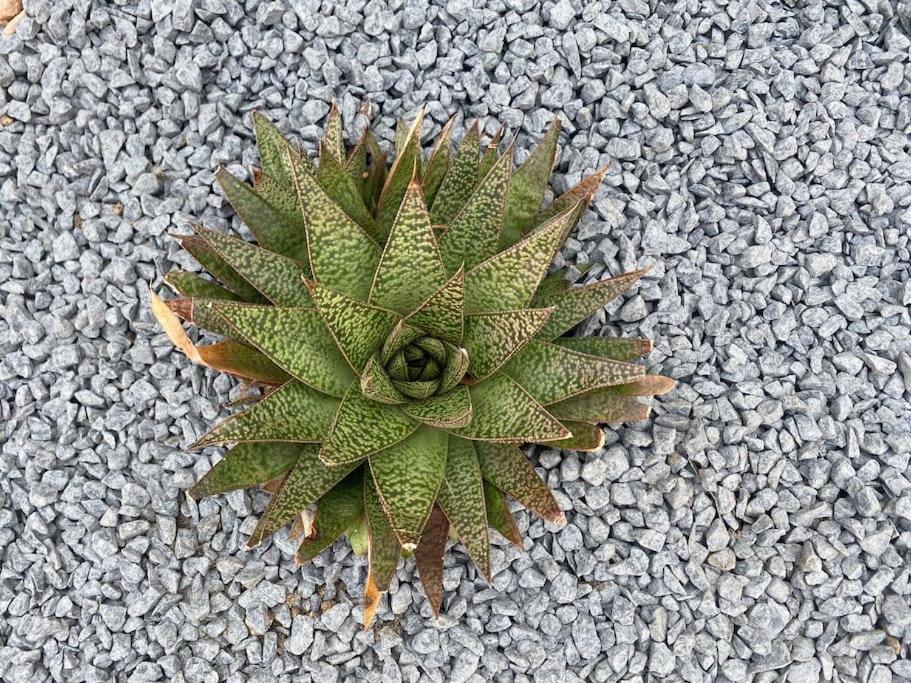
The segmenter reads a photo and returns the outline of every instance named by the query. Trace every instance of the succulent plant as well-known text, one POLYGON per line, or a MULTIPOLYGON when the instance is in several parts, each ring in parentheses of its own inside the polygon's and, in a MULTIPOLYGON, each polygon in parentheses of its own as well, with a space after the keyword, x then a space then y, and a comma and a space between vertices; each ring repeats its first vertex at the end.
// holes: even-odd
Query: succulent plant
POLYGON ((441 605, 443 552, 450 534, 462 543, 485 580, 491 576, 489 527, 522 548, 522 539, 508 507, 507 496, 552 523, 565 521, 561 508, 520 448, 526 442, 561 449, 596 450, 604 443, 599 424, 642 420, 650 408, 636 398, 668 392, 674 381, 649 374, 633 360, 648 353, 652 343, 645 339, 563 336, 643 276, 642 270, 581 286, 571 286, 565 269, 548 274, 549 265, 586 209, 605 172, 600 170, 542 208, 561 130, 557 120, 520 168, 512 170, 512 145, 501 155, 498 135, 482 150, 478 125, 471 127, 453 152, 450 121, 425 160, 421 150, 422 115, 397 128, 394 161, 388 169, 384 151, 368 129, 351 149, 346 148, 339 111, 332 107, 316 165, 259 113, 252 116, 261 162, 249 185, 222 169, 215 174, 223 192, 258 244, 200 226, 180 242, 215 280, 188 271, 171 272, 165 280, 180 296, 167 302, 151 295, 152 311, 173 342, 193 360, 265 388, 257 401, 213 427, 194 447, 233 443, 233 447, 189 492, 194 498, 264 484, 273 496, 248 542, 252 548, 292 520, 302 541, 295 560, 306 563, 344 534, 368 559, 364 624, 369 625, 402 555, 414 555, 431 608, 437 614, 441 605), (214 344, 196 345, 182 328, 182 320, 226 338, 214 344))

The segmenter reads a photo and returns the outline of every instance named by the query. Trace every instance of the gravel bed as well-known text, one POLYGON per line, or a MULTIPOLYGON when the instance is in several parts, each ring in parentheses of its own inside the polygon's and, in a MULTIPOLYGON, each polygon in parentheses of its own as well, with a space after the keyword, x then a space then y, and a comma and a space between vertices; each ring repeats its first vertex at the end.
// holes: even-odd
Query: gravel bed
POLYGON ((0 672, 3 681, 350 681, 557 682, 634 680, 911 681, 911 244, 911 2, 904 0, 765 1, 673 0, 449 0, 443 9, 425 0, 241 2, 237 0, 28 0, 16 36, 0 39, 0 672), (240 492, 194 503, 183 493, 219 454, 185 452, 239 391, 230 379, 189 365, 152 323, 147 294, 173 266, 194 267, 168 233, 196 218, 221 229, 234 219, 212 182, 218 163, 239 171, 255 161, 248 112, 259 108, 311 149, 334 97, 354 135, 363 98, 374 101, 379 131, 390 141, 395 118, 427 102, 428 140, 452 112, 518 133, 520 157, 556 115, 566 122, 556 190, 610 161, 605 187, 561 259, 590 266, 592 280, 650 264, 654 268, 638 287, 585 326, 586 331, 655 337, 649 366, 680 381, 658 404, 653 421, 609 430, 604 450, 591 456, 541 450, 534 457, 570 519, 562 530, 516 513, 529 539, 523 553, 497 540, 492 587, 483 584, 458 546, 446 558, 444 615, 435 622, 420 592, 412 562, 403 564, 370 632, 361 629, 364 562, 341 543, 301 570, 285 532, 253 552, 242 548, 268 496, 240 492))

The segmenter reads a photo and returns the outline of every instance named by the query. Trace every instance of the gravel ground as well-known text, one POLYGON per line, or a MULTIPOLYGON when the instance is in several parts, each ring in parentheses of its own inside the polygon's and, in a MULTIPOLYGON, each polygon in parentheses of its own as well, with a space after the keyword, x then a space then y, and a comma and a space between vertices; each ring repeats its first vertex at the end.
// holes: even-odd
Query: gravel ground
POLYGON ((911 318, 911 154, 911 4, 906 0, 711 1, 449 0, 444 11, 421 0, 332 3, 217 0, 26 0, 27 17, 0 45, 0 673, 4 681, 603 681, 624 680, 911 681, 911 318), (150 321, 148 293, 174 265, 190 265, 167 232, 194 217, 223 228, 232 217, 212 182, 216 165, 254 162, 248 112, 259 108, 311 148, 332 97, 339 100, 351 133, 364 96, 377 104, 375 121, 388 141, 394 118, 428 102, 428 138, 454 111, 517 131, 523 153, 555 115, 566 120, 557 190, 609 161, 613 168, 588 218, 563 255, 569 263, 592 263, 592 279, 652 263, 651 275, 586 330, 648 335, 658 340, 649 366, 679 379, 679 388, 658 404, 654 421, 607 431, 607 447, 594 456, 547 451, 534 455, 570 518, 562 530, 516 514, 529 539, 524 553, 497 542, 493 587, 483 585, 458 546, 448 554, 443 618, 432 619, 409 563, 402 566, 371 632, 360 629, 364 562, 340 544, 303 571, 293 565, 286 533, 252 553, 241 549, 266 501, 265 493, 238 493, 193 503, 183 493, 218 453, 182 450, 219 417, 236 388, 229 379, 188 365, 150 321))

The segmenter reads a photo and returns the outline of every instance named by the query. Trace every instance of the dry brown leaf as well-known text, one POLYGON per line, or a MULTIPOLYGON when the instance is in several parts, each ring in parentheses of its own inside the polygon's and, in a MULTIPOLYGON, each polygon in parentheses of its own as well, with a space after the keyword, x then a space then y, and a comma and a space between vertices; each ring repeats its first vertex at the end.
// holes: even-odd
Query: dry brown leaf
POLYGON ((22 12, 22 4, 21 0, 0 0, 0 21, 4 22, 9 21, 22 12))
POLYGON ((13 17, 6 25, 3 31, 3 37, 9 37, 15 34, 16 29, 20 21, 25 17, 25 11, 21 11, 13 17))

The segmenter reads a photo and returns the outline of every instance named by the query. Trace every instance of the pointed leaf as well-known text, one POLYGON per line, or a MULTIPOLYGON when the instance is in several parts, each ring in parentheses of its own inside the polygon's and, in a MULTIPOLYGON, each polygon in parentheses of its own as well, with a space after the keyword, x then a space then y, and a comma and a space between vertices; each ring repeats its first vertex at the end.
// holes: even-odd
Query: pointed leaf
POLYGON ((303 171, 295 172, 295 184, 305 219, 311 266, 314 277, 318 282, 350 296, 366 300, 380 256, 380 249, 367 233, 344 212, 324 191, 314 177, 303 171))
POLYGON ((396 389, 382 365, 378 356, 374 356, 368 361, 361 378, 361 390, 364 396, 372 400, 390 404, 404 404, 408 399, 396 389))
POLYGON ((320 162, 317 175, 320 184, 330 198, 335 201, 348 216, 369 233, 373 231, 373 220, 364 203, 360 190, 346 167, 332 152, 327 149, 327 144, 324 140, 320 145, 320 162))
POLYGON ((618 394, 626 396, 649 396, 666 394, 675 388, 677 382, 669 377, 657 375, 645 375, 632 382, 615 387, 618 394))
POLYGON ((522 348, 504 367, 503 372, 521 385, 538 401, 545 406, 594 389, 627 383, 645 375, 645 369, 642 365, 617 361, 580 353, 555 344, 534 340, 522 348))
MULTIPOLYGON (((354 469, 355 464, 331 468, 324 465, 318 458, 317 447, 308 445, 303 448, 297 462, 284 478, 278 491, 272 498, 247 544, 249 548, 255 547, 287 523, 294 516, 319 499, 354 469)), ((362 500, 358 494, 357 499, 362 500)))
POLYGON ((434 506, 414 553, 422 585, 433 614, 439 616, 442 598, 443 566, 443 557, 448 537, 449 523, 439 506, 434 506))
POLYGON ((556 117, 543 138, 526 160, 516 171, 510 184, 506 201, 506 213, 503 226, 503 247, 516 243, 524 233, 528 232, 533 225, 535 217, 542 205, 548 181, 553 167, 561 126, 561 120, 556 117))
POLYGON ((327 121, 323 140, 321 142, 321 146, 325 145, 338 161, 342 161, 346 159, 345 152, 344 133, 341 113, 336 103, 333 100, 330 110, 327 121))
POLYGON ((378 204, 379 198, 387 176, 386 156, 372 134, 367 130, 364 137, 370 159, 366 174, 362 195, 366 206, 374 213, 378 204))
POLYGON ((242 301, 243 297, 209 280, 204 278, 199 274, 181 270, 177 270, 167 274, 163 280, 176 292, 182 296, 215 299, 233 301, 242 301))
POLYGON ((236 446, 187 492, 190 497, 197 499, 239 489, 244 489, 267 482, 282 475, 293 467, 302 452, 301 445, 286 443, 246 443, 236 446))
POLYGON ((533 227, 540 225, 574 206, 578 206, 580 214, 584 213, 601 184, 610 166, 605 166, 583 180, 568 190, 537 215, 534 221, 533 227))
POLYGON ((454 159, 438 190, 431 208, 432 224, 449 224, 466 203, 478 182, 480 135, 476 120, 465 135, 459 145, 454 159))
POLYGON ((399 319, 392 311, 367 304, 311 282, 311 294, 319 312, 341 351, 353 369, 359 374, 372 355, 380 349, 399 319))
POLYGON ((289 150, 294 156, 300 153, 261 112, 253 111, 252 118, 257 146, 263 173, 286 186, 291 184, 291 168, 286 162, 285 150, 289 150))
POLYGON ((553 340, 553 343, 575 351, 603 357, 621 361, 630 361, 649 354, 652 348, 652 340, 639 338, 601 337, 560 337, 553 340))
POLYGON ((333 339, 316 310, 301 308, 284 308, 220 302, 211 302, 206 304, 245 341, 258 349, 278 365, 300 381, 330 396, 341 397, 354 378, 354 374, 337 348, 333 339))
POLYGON ((307 289, 301 280, 301 276, 307 273, 307 268, 304 264, 276 253, 219 232, 196 226, 197 233, 206 240, 230 266, 258 291, 273 303, 279 306, 311 306, 312 303, 307 289))
POLYGON ((406 315, 414 311, 426 299, 435 293, 446 281, 446 276, 418 183, 413 180, 408 186, 398 213, 394 221, 377 270, 371 292, 371 302, 406 315))
POLYGON ((623 292, 628 289, 649 270, 643 269, 580 287, 572 287, 562 291, 534 297, 535 306, 552 306, 556 309, 539 336, 543 339, 552 339, 557 337, 589 317, 623 292))
MULTIPOLYGON (((295 234, 305 235, 304 221, 293 183, 286 184, 273 178, 261 172, 258 179, 255 190, 263 200, 284 217, 295 234)), ((297 158, 295 163, 299 167, 304 168, 303 160, 307 158, 303 156, 295 157, 293 153, 289 152, 284 155, 289 166, 293 166, 291 159, 297 158)))
POLYGON ((510 495, 526 508, 538 515, 556 524, 564 524, 566 520, 564 515, 546 483, 541 479, 521 450, 514 444, 507 444, 479 442, 475 444, 479 464, 484 479, 510 495))
POLYGON ((508 249, 485 261, 466 273, 465 280, 465 314, 471 314, 493 311, 527 308, 540 282, 571 227, 572 211, 567 211, 508 249))
POLYGON ((302 383, 293 380, 272 391, 248 409, 228 417, 196 442, 192 447, 197 448, 219 443, 242 442, 321 442, 328 433, 339 404, 339 400, 318 392, 302 383))
POLYGON ((451 347, 447 352, 447 360, 440 378, 440 385, 438 390, 440 393, 447 392, 454 388, 458 383, 462 381, 468 370, 469 364, 469 358, 467 352, 461 348, 451 347))
MULTIPOLYGON (((255 236, 258 243, 265 248, 304 263, 308 262, 306 235, 283 213, 271 205, 258 193, 245 183, 236 178, 225 169, 220 167, 215 176, 225 195, 241 219, 255 236)), ((286 156, 290 158, 290 152, 286 152, 286 156)))
POLYGON ((180 245, 189 253, 211 274, 220 282, 236 293, 242 300, 252 303, 268 303, 266 299, 229 265, 208 242, 196 235, 179 237, 180 245))
POLYGON ((400 544, 384 511, 378 494, 371 478, 366 476, 364 483, 364 507, 368 530, 368 574, 365 593, 364 618, 364 627, 368 628, 372 622, 377 608, 380 594, 388 590, 391 579, 395 572, 401 553, 400 544))
MULTIPOLYGON (((483 154, 479 166, 479 178, 485 178, 491 169, 500 157, 499 152, 499 146, 506 128, 502 125, 492 137, 487 146, 486 150, 483 154)), ((508 153, 511 161, 512 154, 511 149, 508 153)))
POLYGON ((471 376, 478 380, 482 380, 495 372, 536 335, 548 319, 552 309, 522 309, 511 311, 504 311, 467 316, 465 320, 465 329, 464 344, 469 356, 471 376))
POLYGON ((571 434, 520 386, 505 375, 498 374, 470 388, 473 415, 471 423, 466 427, 452 431, 457 435, 475 440, 520 442, 527 441, 538 442, 566 438, 571 434))
POLYGON ((431 206, 442 181, 448 171, 452 157, 451 142, 451 135, 454 118, 450 118, 438 137, 430 157, 424 169, 422 179, 422 186, 427 206, 431 206))
POLYGON ((402 393, 411 398, 419 400, 423 400, 428 398, 437 392, 441 383, 438 378, 433 380, 403 381, 393 380, 393 385, 402 393))
POLYGON ((523 540, 507 504, 505 494, 486 480, 484 484, 485 506, 489 524, 507 540, 519 549, 524 550, 523 540))
POLYGON ((572 450, 592 452, 600 450, 604 444, 604 434, 600 427, 584 422, 575 422, 563 420, 563 424, 572 432, 572 436, 566 439, 546 442, 544 445, 565 450, 572 450))
POLYGON ((411 417, 433 427, 446 428, 455 428, 467 425, 471 421, 472 408, 468 388, 464 385, 460 385, 451 391, 431 397, 422 402, 403 405, 402 410, 411 417))
POLYGON ((403 413, 398 407, 378 402, 367 398, 360 391, 359 382, 353 382, 346 393, 338 410, 331 430, 323 444, 320 457, 326 464, 335 465, 357 462, 372 454, 389 447, 405 439, 417 429, 419 424, 403 413))
MULTIPOLYGON (((232 328, 211 312, 211 305, 216 301, 228 301, 224 300, 187 298, 171 299, 164 302, 168 309, 181 319, 186 321, 201 329, 207 330, 218 335, 229 337, 236 334, 232 328)), ((170 338, 174 341, 174 337, 170 338)))
POLYGON ((496 253, 498 245, 511 169, 511 154, 505 154, 499 159, 490 172, 477 186, 466 203, 454 218, 440 240, 440 252, 448 272, 454 272, 463 262, 466 269, 470 269, 496 253))
POLYGON ((410 324, 415 325, 435 336, 455 344, 461 343, 463 334, 463 312, 464 270, 460 267, 454 275, 433 294, 415 311, 406 319, 410 324))
POLYGON ((308 563, 331 545, 344 534, 360 524, 364 516, 363 479, 363 468, 360 468, 339 482, 319 498, 311 532, 299 547, 295 556, 295 562, 300 565, 308 563))
POLYGON ((473 442, 451 436, 449 440, 449 445, 446 468, 438 499, 439 504, 483 577, 489 582, 491 577, 490 552, 489 536, 482 477, 473 442))
POLYGON ((634 422, 647 419, 651 407, 640 402, 628 394, 620 387, 609 387, 573 397, 550 406, 549 409, 557 418, 594 423, 609 423, 634 422))
POLYGON ((163 300, 150 290, 150 306, 154 316, 173 344, 193 362, 249 380, 271 384, 280 384, 288 379, 288 374, 265 356, 254 349, 232 340, 228 340, 208 345, 195 345, 183 329, 179 319, 163 300))
POLYGON ((381 244, 387 238, 398 213, 407 189, 416 169, 420 169, 421 156, 420 137, 423 120, 423 110, 420 110, 404 137, 404 143, 401 151, 397 151, 397 156, 388 174, 377 204, 376 231, 381 244))
POLYGON ((414 550, 437 496, 445 467, 447 443, 447 433, 423 425, 407 439, 381 452, 370 455, 370 469, 385 510, 400 541, 405 550, 414 550))

